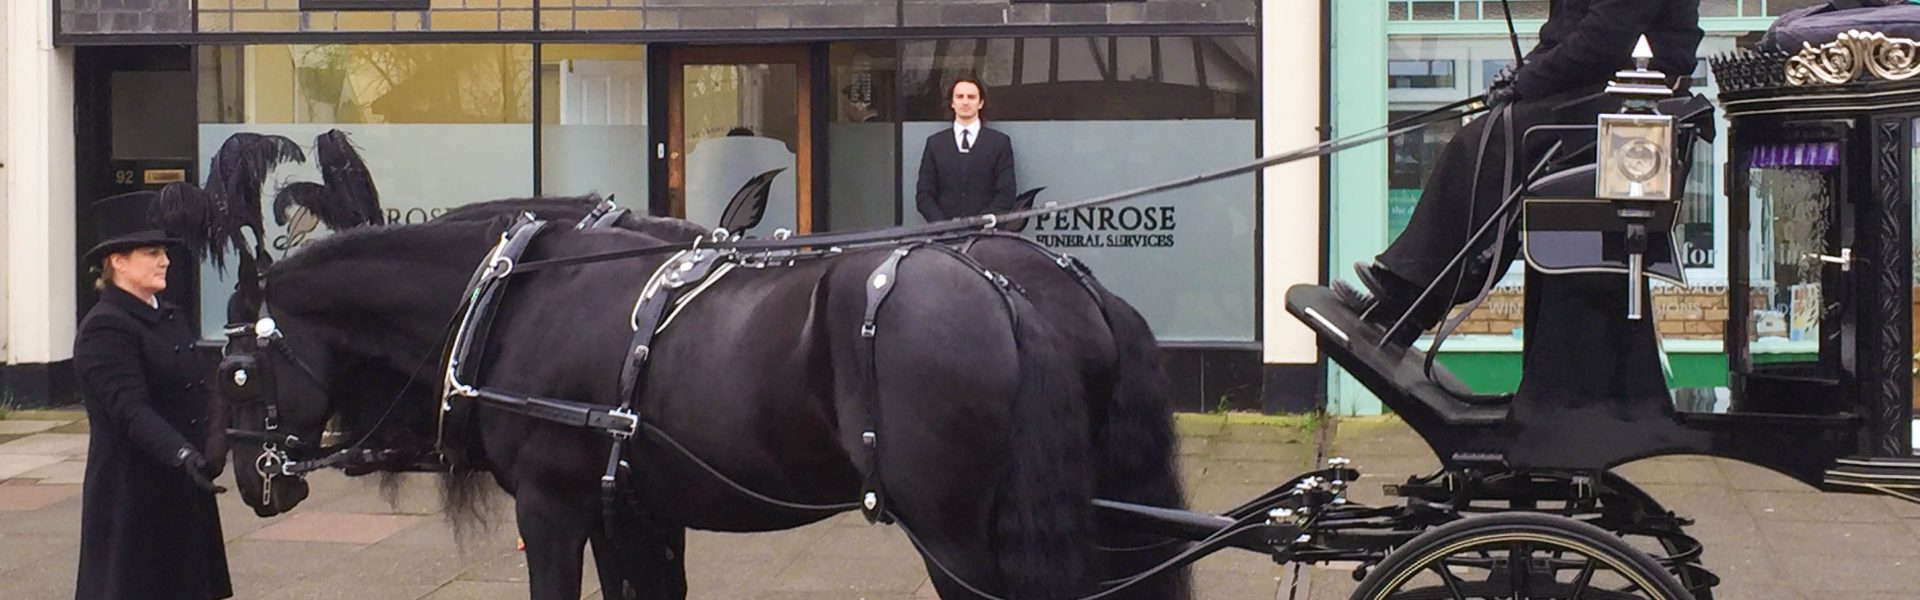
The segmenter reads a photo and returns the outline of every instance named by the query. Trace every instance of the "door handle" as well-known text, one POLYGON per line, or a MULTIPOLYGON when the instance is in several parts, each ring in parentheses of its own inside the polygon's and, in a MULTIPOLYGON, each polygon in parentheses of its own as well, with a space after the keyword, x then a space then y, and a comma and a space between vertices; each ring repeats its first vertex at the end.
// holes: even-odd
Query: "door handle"
POLYGON ((1813 259, 1825 263, 1834 264, 1838 264, 1843 272, 1850 271, 1854 260, 1850 248, 1842 248, 1839 257, 1815 253, 1806 253, 1801 256, 1805 259, 1813 259))

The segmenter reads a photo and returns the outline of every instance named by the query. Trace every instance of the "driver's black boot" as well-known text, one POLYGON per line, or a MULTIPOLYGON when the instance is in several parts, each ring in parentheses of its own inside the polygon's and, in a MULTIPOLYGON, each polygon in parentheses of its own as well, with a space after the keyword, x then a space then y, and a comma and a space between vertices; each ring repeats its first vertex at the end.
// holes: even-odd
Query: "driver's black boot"
MULTIPOLYGON (((1354 265, 1357 277, 1366 290, 1362 291, 1343 281, 1335 281, 1332 286, 1337 298, 1351 310, 1362 315, 1365 320, 1385 330, 1391 329, 1408 311, 1421 292, 1421 288, 1401 278, 1375 263, 1361 262, 1354 265)), ((1406 348, 1424 332, 1436 326, 1445 315, 1447 304, 1435 294, 1429 297, 1419 310, 1405 320, 1398 329, 1388 331, 1385 340, 1387 345, 1406 348)))

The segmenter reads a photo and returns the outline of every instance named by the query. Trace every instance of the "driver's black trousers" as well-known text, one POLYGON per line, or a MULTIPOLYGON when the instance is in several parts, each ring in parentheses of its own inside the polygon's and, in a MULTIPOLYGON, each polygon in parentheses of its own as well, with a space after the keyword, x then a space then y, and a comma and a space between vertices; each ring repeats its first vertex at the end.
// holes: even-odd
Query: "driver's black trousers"
MULTIPOLYGON (((1509 182, 1518 187, 1555 141, 1566 141, 1553 160, 1560 161, 1592 160, 1592 134, 1538 134, 1526 138, 1522 153, 1509 153, 1509 135, 1519 139, 1529 127, 1542 124, 1593 124, 1600 113, 1618 110, 1619 100, 1603 94, 1603 86, 1590 86, 1538 99, 1525 99, 1486 113, 1462 127, 1439 157, 1404 232, 1377 257, 1376 262, 1408 285, 1406 290, 1374 290, 1395 297, 1396 304, 1410 304, 1423 288, 1441 276, 1447 276, 1423 308, 1444 300, 1447 307, 1474 299, 1492 268, 1496 277, 1505 273, 1518 248, 1517 227, 1502 234, 1488 231, 1465 258, 1465 278, 1456 285, 1453 278, 1462 271, 1442 271, 1478 228, 1490 220, 1509 192, 1509 182), (1492 265, 1495 241, 1502 245, 1504 259, 1492 265)), ((1416 314, 1425 312, 1437 319, 1435 310, 1415 310, 1416 314)), ((1509 213, 1517 224, 1518 205, 1509 213)))

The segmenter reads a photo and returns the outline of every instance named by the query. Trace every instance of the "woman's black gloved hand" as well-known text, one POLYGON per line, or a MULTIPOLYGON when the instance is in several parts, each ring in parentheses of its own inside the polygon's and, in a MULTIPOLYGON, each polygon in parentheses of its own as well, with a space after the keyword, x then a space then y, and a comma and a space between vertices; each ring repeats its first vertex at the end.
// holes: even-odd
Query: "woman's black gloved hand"
POLYGON ((200 452, 190 446, 183 446, 176 452, 175 461, 175 466, 183 470, 200 489, 211 493, 218 494, 227 491, 223 487, 213 484, 207 474, 209 467, 207 460, 200 452))

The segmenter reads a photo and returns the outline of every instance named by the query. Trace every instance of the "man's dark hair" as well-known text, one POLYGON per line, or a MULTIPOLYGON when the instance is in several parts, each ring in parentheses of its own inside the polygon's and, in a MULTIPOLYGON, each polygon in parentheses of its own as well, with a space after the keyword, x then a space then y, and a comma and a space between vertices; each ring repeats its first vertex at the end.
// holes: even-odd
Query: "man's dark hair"
POLYGON ((962 83, 970 83, 974 85, 979 92, 980 100, 984 101, 987 96, 987 87, 974 77, 962 77, 953 81, 949 86, 947 90, 947 98, 950 102, 957 86, 962 83))

